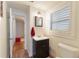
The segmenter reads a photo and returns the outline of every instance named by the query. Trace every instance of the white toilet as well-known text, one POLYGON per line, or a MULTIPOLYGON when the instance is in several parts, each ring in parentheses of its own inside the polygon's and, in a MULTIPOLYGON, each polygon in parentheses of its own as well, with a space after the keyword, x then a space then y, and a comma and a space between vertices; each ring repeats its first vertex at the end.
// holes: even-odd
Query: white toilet
POLYGON ((78 58, 79 56, 79 48, 76 48, 63 43, 59 43, 58 47, 59 45, 59 50, 60 52, 58 58, 78 58))

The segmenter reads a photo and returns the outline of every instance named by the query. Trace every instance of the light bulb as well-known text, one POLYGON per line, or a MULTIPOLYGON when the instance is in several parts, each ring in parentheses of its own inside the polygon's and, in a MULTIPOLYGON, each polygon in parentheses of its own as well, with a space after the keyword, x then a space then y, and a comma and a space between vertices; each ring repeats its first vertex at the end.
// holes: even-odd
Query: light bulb
POLYGON ((41 13, 40 12, 37 13, 39 18, 40 16, 41 18, 41 13))

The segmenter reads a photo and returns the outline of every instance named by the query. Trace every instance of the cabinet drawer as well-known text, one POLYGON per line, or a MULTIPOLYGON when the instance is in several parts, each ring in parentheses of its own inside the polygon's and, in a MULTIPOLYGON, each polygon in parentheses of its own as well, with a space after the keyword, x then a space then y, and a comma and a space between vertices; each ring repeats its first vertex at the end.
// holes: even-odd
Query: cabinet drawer
POLYGON ((35 45, 37 49, 40 48, 44 48, 49 47, 49 40, 44 40, 37 42, 35 45))
POLYGON ((48 45, 49 44, 49 40, 47 39, 45 40, 43 40, 37 41, 36 45, 48 45))

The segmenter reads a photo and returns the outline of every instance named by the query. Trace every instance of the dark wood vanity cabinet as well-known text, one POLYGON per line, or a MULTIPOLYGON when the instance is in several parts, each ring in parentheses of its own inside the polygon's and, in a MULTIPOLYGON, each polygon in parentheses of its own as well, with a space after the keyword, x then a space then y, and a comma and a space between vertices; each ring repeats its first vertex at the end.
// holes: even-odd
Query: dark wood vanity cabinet
POLYGON ((49 56, 49 39, 41 40, 37 41, 33 39, 33 57, 36 58, 44 58, 49 56))

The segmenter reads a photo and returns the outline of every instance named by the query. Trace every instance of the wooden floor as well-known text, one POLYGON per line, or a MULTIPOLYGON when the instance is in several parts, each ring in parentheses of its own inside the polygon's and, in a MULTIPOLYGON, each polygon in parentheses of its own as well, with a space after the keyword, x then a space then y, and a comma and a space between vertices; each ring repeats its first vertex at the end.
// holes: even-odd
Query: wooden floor
POLYGON ((19 43, 14 43, 12 54, 13 56, 11 57, 16 58, 29 58, 27 50, 24 49, 24 40, 22 39, 23 40, 19 43))

